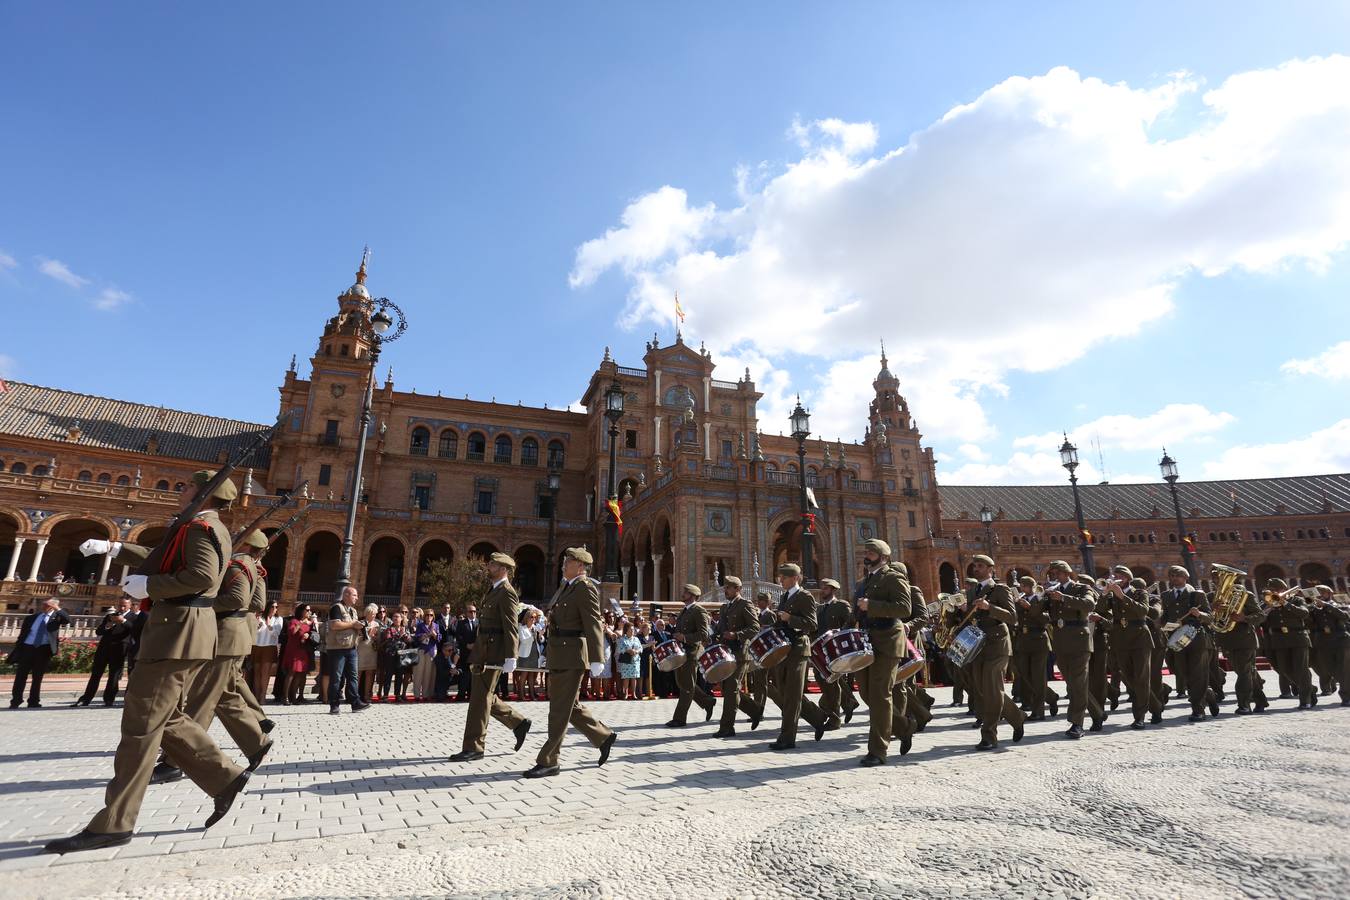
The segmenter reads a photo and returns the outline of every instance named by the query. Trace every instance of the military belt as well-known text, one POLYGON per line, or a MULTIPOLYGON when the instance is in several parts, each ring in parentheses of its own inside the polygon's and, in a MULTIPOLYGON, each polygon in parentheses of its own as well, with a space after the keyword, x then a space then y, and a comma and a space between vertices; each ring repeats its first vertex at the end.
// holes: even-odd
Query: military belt
POLYGON ((551 628, 548 632, 548 636, 569 637, 583 637, 584 631, 580 629, 573 629, 551 628))
POLYGON ((1021 634, 1042 634, 1046 632, 1046 628, 1038 626, 1021 626, 1021 634))
POLYGON ((1059 620, 1058 625, 1061 627, 1085 627, 1088 623, 1088 621, 1079 619, 1081 620, 1059 620))
POLYGON ((866 622, 866 627, 870 630, 880 630, 893 628, 896 625, 898 618, 871 618, 869 617, 866 622))
POLYGON ((212 608, 214 604, 214 597, 205 597, 197 595, 175 598, 162 598, 155 602, 185 607, 194 608, 212 608))
POLYGON ((226 619, 243 618, 247 615, 247 611, 241 610, 238 611, 216 612, 215 616, 218 621, 226 619))

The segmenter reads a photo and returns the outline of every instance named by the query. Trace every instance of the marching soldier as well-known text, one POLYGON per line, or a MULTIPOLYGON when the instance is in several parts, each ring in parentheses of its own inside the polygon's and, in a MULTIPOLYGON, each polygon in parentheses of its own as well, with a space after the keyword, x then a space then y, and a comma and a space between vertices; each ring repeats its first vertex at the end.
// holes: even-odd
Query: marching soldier
POLYGON ((994 579, 995 564, 991 557, 980 553, 972 558, 971 567, 978 584, 967 590, 967 610, 976 610, 970 623, 981 629, 986 637, 984 643, 971 662, 967 664, 968 682, 975 696, 981 732, 981 739, 976 750, 992 750, 997 748, 997 728, 1001 719, 1013 726, 1013 742, 1019 742, 1023 738, 1025 717, 1021 710, 1004 690, 1004 677, 1012 650, 1009 628, 1017 623, 1017 613, 1009 589, 994 579))
POLYGON ((685 727, 688 710, 692 702, 696 703, 706 714, 705 721, 710 720, 715 709, 715 700, 697 684, 696 677, 699 657, 712 632, 708 613, 696 602, 701 595, 701 589, 698 585, 686 584, 683 589, 684 608, 676 619, 674 630, 678 635, 686 654, 686 660, 675 673, 679 697, 672 720, 666 723, 667 728, 685 727))
MULTIPOLYGON (((819 703, 820 708, 826 717, 827 730, 839 729, 841 712, 845 723, 849 722, 859 703, 854 695, 851 676, 845 675, 834 681, 825 681, 823 677, 830 673, 820 673, 822 678, 820 686, 821 697, 819 703)), ((838 581, 829 578, 820 580, 821 597, 817 609, 817 638, 829 631, 854 627, 855 621, 852 605, 837 594, 840 588, 838 581)))
POLYGON ((1334 637, 1338 637, 1337 653, 1334 659, 1336 680, 1339 686, 1339 695, 1342 706, 1350 706, 1350 610, 1335 603, 1332 589, 1325 585, 1317 585, 1317 596, 1313 602, 1315 611, 1320 612, 1324 617, 1324 621, 1331 621, 1334 637))
POLYGON ((770 745, 770 749, 782 751, 795 748, 799 718, 805 718, 815 731, 815 739, 819 742, 825 730, 824 716, 817 705, 804 695, 809 657, 809 635, 814 634, 816 623, 816 603, 811 594, 800 586, 802 575, 800 566, 794 563, 785 563, 778 568, 778 579, 783 591, 775 611, 778 626, 789 640, 792 648, 786 658, 769 672, 768 695, 782 711, 782 725, 779 737, 770 745))
POLYGON ((1290 593, 1282 579, 1272 578, 1267 583, 1266 590, 1275 592, 1264 625, 1269 647, 1274 655, 1273 664, 1280 675, 1288 679, 1299 702, 1298 709, 1308 709, 1317 705, 1317 696, 1312 686, 1308 660, 1311 643, 1308 632, 1309 612, 1296 592, 1291 597, 1283 595, 1290 593))
POLYGON ((1150 607, 1146 582, 1135 578, 1128 566, 1118 565, 1112 568, 1112 576, 1106 583, 1108 594, 1104 601, 1113 625, 1111 639, 1117 666, 1129 690, 1133 719, 1130 728, 1143 730, 1145 713, 1151 713, 1153 724, 1161 723, 1163 705, 1151 690, 1151 669, 1153 650, 1153 638, 1147 623, 1150 607))
POLYGON ((1149 613, 1146 623, 1154 645, 1151 653, 1150 676, 1150 687, 1152 692, 1165 707, 1168 702, 1172 692, 1171 686, 1163 681, 1162 672, 1167 653, 1166 647, 1167 643, 1166 635, 1162 632, 1162 608, 1160 596, 1150 595, 1149 613))
MULTIPOLYGON (((748 675, 747 680, 750 693, 754 702, 759 708, 763 709, 767 698, 768 676, 768 670, 756 666, 748 675)), ((767 592, 759 591, 756 597, 756 606, 759 629, 762 630, 773 626, 777 620, 775 613, 770 607, 771 597, 767 592)))
POLYGON ((1094 581, 1084 575, 1080 575, 1078 580, 1093 584, 1097 599, 1097 608, 1087 616, 1093 639, 1092 651, 1089 658, 1088 684, 1089 692, 1099 706, 1107 713, 1118 707, 1118 692, 1108 711, 1108 689, 1109 685, 1108 670, 1113 668, 1113 656, 1110 640, 1110 634, 1113 622, 1103 614, 1109 611, 1108 605, 1104 602, 1105 598, 1097 589, 1094 581))
MULTIPOLYGON (((168 537, 155 574, 129 576, 123 588, 131 597, 150 602, 140 642, 137 665, 128 682, 122 719, 122 735, 114 759, 114 773, 105 793, 105 805, 81 833, 46 843, 45 852, 62 853, 128 844, 161 743, 201 789, 214 799, 214 809, 204 825, 208 828, 226 815, 251 774, 232 763, 198 723, 185 714, 181 706, 194 680, 215 656, 217 633, 213 604, 225 575, 232 547, 230 535, 218 515, 238 495, 234 483, 226 479, 215 489, 200 512, 168 537)), ((111 553, 120 564, 139 565, 151 557, 157 548, 91 539, 79 547, 85 555, 111 553)), ((182 491, 182 510, 189 509, 199 488, 213 480, 214 472, 198 471, 182 491)))
POLYGON ((1096 608, 1095 592, 1087 585, 1074 581, 1072 568, 1066 561, 1056 560, 1048 568, 1044 596, 1049 602, 1049 614, 1054 626, 1052 644, 1058 666, 1066 684, 1069 727, 1066 736, 1075 740, 1081 738, 1084 713, 1090 715, 1092 720, 1091 731, 1101 731, 1105 713, 1088 689, 1088 668, 1093 646, 1088 617, 1096 608))
POLYGON ((519 646, 519 626, 520 604, 519 595, 509 580, 516 568, 515 560, 505 552, 494 552, 486 565, 493 584, 478 605, 479 629, 467 662, 470 672, 471 688, 461 751, 451 756, 450 761, 472 761, 484 758, 486 732, 490 717, 510 729, 515 737, 514 752, 521 748, 533 723, 502 700, 495 691, 500 676, 508 676, 516 669, 519 646))
POLYGON ((717 737, 729 737, 735 735, 734 726, 737 709, 749 716, 752 730, 756 730, 763 715, 763 706, 740 687, 747 664, 746 644, 760 629, 757 613, 741 595, 742 580, 735 576, 726 576, 722 582, 726 601, 719 618, 722 642, 737 659, 736 671, 720 683, 723 705, 717 737))
MULTIPOLYGON (((897 682, 893 694, 901 691, 905 692, 904 707, 907 716, 914 721, 914 731, 921 732, 933 718, 930 709, 934 701, 924 688, 918 685, 918 676, 897 682)), ((922 639, 922 630, 927 622, 927 606, 921 587, 916 583, 910 581, 910 615, 902 619, 905 625, 907 634, 921 654, 923 652, 922 639)), ((908 570, 900 563, 893 563, 893 567, 900 566, 908 578, 908 570)), ((893 708, 899 708, 899 702, 895 701, 893 708)))
POLYGON ((1046 600, 1037 592, 1035 578, 1024 576, 1019 579, 1019 594, 1015 600, 1019 623, 1014 630, 1013 647, 1013 663, 1015 676, 1021 687, 1021 697, 1024 708, 1030 712, 1030 721, 1041 721, 1045 719, 1045 708, 1048 699, 1052 717, 1057 715, 1058 696, 1048 685, 1047 675, 1050 646, 1047 628, 1049 621, 1046 600))
POLYGON ((1313 670, 1317 673, 1321 695, 1327 696, 1335 691, 1339 674, 1339 664, 1343 634, 1336 616, 1340 611, 1331 600, 1332 592, 1330 586, 1318 585, 1310 612, 1311 658, 1313 670))
POLYGON ((1193 722, 1203 721, 1207 707, 1212 716, 1218 716, 1219 710, 1216 694, 1209 688, 1210 656, 1213 648, 1209 626, 1212 620, 1210 605, 1206 594, 1189 584, 1189 574, 1184 567, 1173 566, 1168 573, 1169 589, 1161 595, 1164 623, 1180 626, 1190 624, 1198 630, 1188 645, 1175 654, 1176 663, 1186 669, 1185 679, 1189 689, 1187 694, 1192 710, 1189 720, 1193 722))
POLYGON ((606 763, 617 735, 577 701, 581 682, 588 665, 591 677, 598 678, 603 670, 603 621, 598 587, 586 574, 594 558, 584 547, 577 547, 565 550, 563 568, 564 583, 557 592, 547 613, 548 625, 546 634, 549 706, 548 736, 537 757, 536 765, 523 774, 528 778, 552 777, 559 773, 559 754, 568 723, 580 730, 600 753, 597 766, 606 763))
POLYGON ((911 612, 907 571, 891 565, 891 548, 884 540, 870 539, 863 544, 864 581, 861 586, 861 596, 855 603, 858 625, 867 632, 874 654, 873 663, 858 673, 861 691, 869 713, 869 736, 867 752, 859 764, 868 767, 885 764, 891 736, 900 736, 901 756, 909 751, 912 741, 913 727, 904 717, 904 709, 896 710, 894 691, 897 665, 905 650, 905 629, 903 621, 911 612))
POLYGON ((1256 666, 1258 644, 1257 629, 1265 622, 1266 612, 1252 593, 1246 591, 1243 606, 1233 614, 1234 627, 1226 633, 1216 633, 1215 638, 1217 644, 1222 647, 1236 675, 1235 689, 1237 700, 1236 715, 1244 715, 1264 711, 1269 704, 1262 692, 1256 666))

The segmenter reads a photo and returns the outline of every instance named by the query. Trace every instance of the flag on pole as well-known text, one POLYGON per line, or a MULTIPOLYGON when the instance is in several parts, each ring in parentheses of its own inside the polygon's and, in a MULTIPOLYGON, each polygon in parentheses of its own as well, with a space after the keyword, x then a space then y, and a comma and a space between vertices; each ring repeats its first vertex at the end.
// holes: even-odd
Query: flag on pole
POLYGON ((675 292, 674 298, 675 308, 675 313, 679 322, 683 323, 685 319, 685 313, 678 298, 678 292, 675 292))
POLYGON ((623 535, 623 525, 621 509, 621 502, 609 498, 606 502, 606 507, 617 526, 618 537, 623 535))

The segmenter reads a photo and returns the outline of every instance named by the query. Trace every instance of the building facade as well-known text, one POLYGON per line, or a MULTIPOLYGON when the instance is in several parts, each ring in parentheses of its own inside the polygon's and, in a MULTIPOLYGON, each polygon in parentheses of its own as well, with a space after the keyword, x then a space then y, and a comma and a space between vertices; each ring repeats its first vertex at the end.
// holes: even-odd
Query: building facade
MULTIPOLYGON (((859 544, 878 536, 897 549, 928 596, 955 589, 973 554, 991 551, 1006 574, 1041 575, 1055 557, 1077 561, 1079 535, 1069 486, 939 486, 935 462, 883 353, 861 442, 797 441, 758 417, 758 392, 749 372, 719 380, 711 354, 683 343, 649 342, 641 366, 620 366, 606 348, 582 396, 583 412, 399 392, 389 371, 377 378, 368 323, 373 307, 364 262, 353 285, 340 295, 302 374, 294 359, 280 386, 281 432, 236 476, 243 495, 229 518, 236 529, 284 498, 307 515, 273 545, 265 561, 270 592, 283 603, 329 601, 337 578, 348 499, 358 493, 352 580, 370 601, 414 605, 421 575, 431 561, 505 550, 517 558, 520 592, 535 603, 550 593, 563 548, 583 543, 601 557, 610 453, 604 393, 617 383, 626 397, 614 455, 623 522, 618 561, 624 599, 674 603, 684 582, 698 582, 710 596, 724 575, 770 580, 779 561, 800 558, 803 533, 800 486, 802 468, 812 497, 811 528, 815 575, 850 584, 859 572, 859 544), (373 391, 362 484, 353 483, 363 397, 373 391), (981 506, 994 511, 988 527, 978 520, 981 506)), ((8 610, 24 609, 33 597, 62 593, 75 608, 102 606, 116 597, 120 572, 105 558, 84 559, 75 548, 89 537, 154 543, 178 504, 177 489, 194 470, 221 464, 267 426, 11 382, 0 396, 0 598, 8 610)), ((1346 588, 1350 575, 1350 474, 1177 485, 1200 561, 1238 565, 1258 581, 1276 575, 1346 588)), ((1081 490, 1099 572, 1121 561, 1154 580, 1181 554, 1167 485, 1084 485, 1081 490)))

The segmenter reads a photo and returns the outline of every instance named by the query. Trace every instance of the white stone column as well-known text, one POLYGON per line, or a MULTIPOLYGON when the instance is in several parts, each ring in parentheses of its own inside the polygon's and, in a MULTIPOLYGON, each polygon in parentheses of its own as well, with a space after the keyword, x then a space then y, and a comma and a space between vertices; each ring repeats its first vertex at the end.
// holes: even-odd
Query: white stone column
POLYGON ((711 439, 710 430, 711 426, 710 422, 705 421, 704 426, 704 442, 705 454, 704 458, 706 462, 710 462, 712 458, 711 453, 711 439))
POLYGON ((103 561, 100 574, 98 578, 97 584, 102 585, 106 583, 108 574, 112 560, 112 553, 104 554, 103 561))
POLYGON ((710 399, 711 381, 710 376, 704 376, 703 381, 704 392, 703 407, 705 416, 710 413, 711 403, 710 399))
POLYGON ((26 538, 18 537, 15 541, 12 555, 5 575, 3 580, 13 580, 15 575, 18 561, 23 547, 26 541, 26 538))
POLYGON ((662 432, 661 428, 663 417, 659 416, 653 416, 654 434, 654 455, 659 456, 662 454, 662 432))
POLYGON ((641 594, 643 589, 645 562, 644 560, 639 560, 635 563, 636 569, 636 592, 639 596, 639 602, 643 601, 641 594))
POLYGON ((661 377, 662 373, 660 369, 654 369, 654 376, 655 401, 657 404, 661 403, 661 377))
POLYGON ((621 608, 626 610, 630 601, 628 588, 629 584, 629 567, 625 565, 620 565, 621 583, 622 583, 620 601, 621 608))
POLYGON ((124 583, 128 578, 130 573, 130 569, 129 565, 123 565, 122 568, 121 577, 118 584, 124 583))
POLYGON ((662 605, 664 600, 661 589, 662 570, 661 565, 664 556, 660 554, 652 554, 652 560, 654 572, 653 593, 650 602, 662 605))
POLYGON ((36 582, 39 570, 48 541, 46 538, 38 538, 36 541, 36 550, 28 578, 28 582, 36 582))

